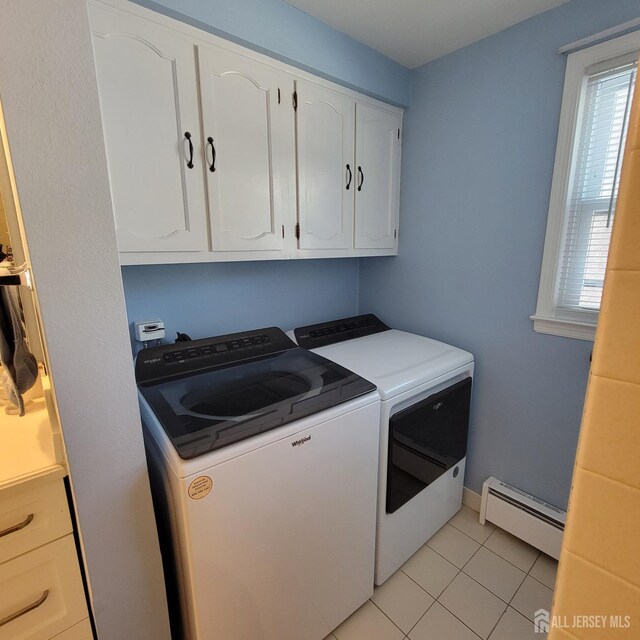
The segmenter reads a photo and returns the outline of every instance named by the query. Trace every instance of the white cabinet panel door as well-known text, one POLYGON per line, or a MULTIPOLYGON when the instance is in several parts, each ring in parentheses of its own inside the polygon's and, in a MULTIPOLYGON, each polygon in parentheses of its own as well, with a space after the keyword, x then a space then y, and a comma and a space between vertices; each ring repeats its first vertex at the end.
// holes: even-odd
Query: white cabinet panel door
POLYGON ((298 102, 297 119, 298 180, 298 217, 300 228, 299 249, 350 249, 353 245, 353 221, 355 176, 354 159, 354 124, 355 102, 349 97, 304 81, 296 81, 298 102))
POLYGON ((52 638, 51 640, 94 640, 94 637, 89 619, 87 618, 52 638))
POLYGON ((48 640, 88 616, 85 594, 73 537, 71 534, 10 560, 0 565, 0 640, 48 640))
POLYGON ((0 564, 15 557, 71 532, 72 527, 64 483, 60 478, 34 487, 29 483, 20 484, 21 489, 6 496, 7 491, 0 493, 0 564))
POLYGON ((356 109, 356 167, 355 171, 356 193, 355 228, 355 249, 395 248, 397 240, 398 210, 399 206, 400 130, 401 120, 399 115, 358 102, 356 109))
POLYGON ((292 103, 293 79, 287 74, 247 58, 220 49, 198 46, 198 55, 208 196, 212 247, 214 251, 280 251, 283 246, 283 225, 290 218, 295 196, 294 186, 295 176, 294 120, 292 103))
POLYGON ((91 22, 107 156, 119 249, 123 252, 162 251, 198 251, 206 249, 206 216, 194 48, 187 38, 161 26, 102 7, 91 6, 91 22), (189 141, 193 146, 193 163, 189 162, 191 155, 189 141))

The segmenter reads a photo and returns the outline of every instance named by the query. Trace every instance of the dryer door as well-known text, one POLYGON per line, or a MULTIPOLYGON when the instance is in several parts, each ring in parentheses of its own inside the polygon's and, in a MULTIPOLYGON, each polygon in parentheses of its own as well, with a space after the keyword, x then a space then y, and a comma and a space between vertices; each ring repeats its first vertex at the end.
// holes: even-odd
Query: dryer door
POLYGON ((393 513, 466 456, 472 379, 468 377, 392 416, 389 425, 389 445, 387 479, 386 512, 393 513))

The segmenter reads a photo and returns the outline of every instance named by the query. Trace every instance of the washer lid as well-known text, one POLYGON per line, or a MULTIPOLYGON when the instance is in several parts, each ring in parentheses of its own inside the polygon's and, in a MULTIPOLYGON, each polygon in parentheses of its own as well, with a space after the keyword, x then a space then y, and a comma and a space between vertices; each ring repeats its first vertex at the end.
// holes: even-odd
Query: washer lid
POLYGON ((186 343, 186 347, 170 345, 146 349, 137 356, 136 375, 140 394, 144 397, 182 459, 190 459, 232 444, 343 403, 375 390, 374 385, 336 363, 295 345, 279 328, 267 328, 261 330, 215 337, 186 343))
POLYGON ((432 380, 457 368, 473 362, 472 354, 447 344, 414 334, 396 330, 389 330, 383 332, 315 349, 315 352, 349 369, 371 381, 377 386, 380 396, 384 400, 432 380))

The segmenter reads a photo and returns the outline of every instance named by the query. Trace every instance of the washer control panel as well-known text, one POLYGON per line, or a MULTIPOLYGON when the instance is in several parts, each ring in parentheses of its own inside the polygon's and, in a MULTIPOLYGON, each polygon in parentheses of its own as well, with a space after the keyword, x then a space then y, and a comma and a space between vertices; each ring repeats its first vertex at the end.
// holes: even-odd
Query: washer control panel
POLYGON ((244 360, 272 354, 290 349, 294 349, 298 346, 277 327, 263 329, 214 337, 144 349, 137 354, 135 370, 136 381, 140 384, 156 381, 178 375, 184 375, 204 369, 226 366, 244 360))
POLYGON ((200 346, 190 346, 190 343, 186 343, 185 347, 174 351, 170 351, 162 354, 162 357, 165 362, 176 362, 206 356, 214 356, 217 354, 251 348, 256 346, 269 344, 271 340, 267 333, 259 336, 244 337, 234 340, 223 342, 218 342, 211 344, 207 344, 200 346))

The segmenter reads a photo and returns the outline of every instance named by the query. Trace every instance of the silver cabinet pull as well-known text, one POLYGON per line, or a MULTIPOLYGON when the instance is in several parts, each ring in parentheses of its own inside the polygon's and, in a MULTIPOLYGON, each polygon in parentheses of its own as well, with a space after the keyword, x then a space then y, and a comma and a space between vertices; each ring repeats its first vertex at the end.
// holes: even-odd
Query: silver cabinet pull
POLYGON ((0 538, 10 534, 21 530, 28 526, 34 519, 34 513, 30 513, 25 520, 4 530, 0 531, 0 538))
POLYGON ((0 627, 1 627, 30 612, 41 606, 47 599, 49 594, 49 590, 45 590, 42 594, 38 600, 14 613, 9 615, 4 618, 0 619, 0 627))

